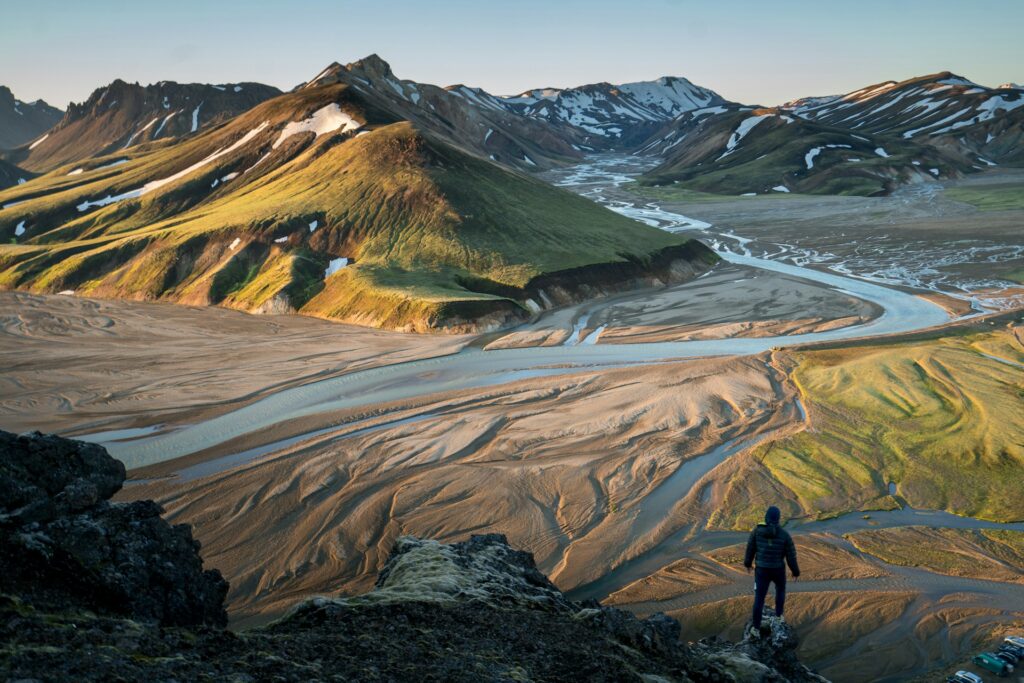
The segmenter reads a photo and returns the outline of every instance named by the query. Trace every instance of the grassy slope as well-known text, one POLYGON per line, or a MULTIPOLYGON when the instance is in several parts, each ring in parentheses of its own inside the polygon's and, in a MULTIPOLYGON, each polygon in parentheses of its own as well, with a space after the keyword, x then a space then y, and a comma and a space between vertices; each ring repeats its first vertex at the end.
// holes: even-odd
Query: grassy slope
POLYGON ((946 197, 973 205, 984 211, 1024 210, 1024 187, 1016 183, 1010 183, 1003 185, 990 185, 975 187, 964 187, 950 188, 944 191, 946 197))
POLYGON ((1024 533, 997 529, 985 530, 940 529, 924 527, 905 527, 862 531, 847 536, 861 551, 877 557, 888 563, 902 566, 919 567, 945 574, 994 580, 1024 582, 1024 533))
POLYGON ((1020 475, 1024 460, 1024 370, 980 355, 984 353, 1024 363, 1024 349, 1009 330, 955 335, 932 340, 797 353, 793 377, 800 389, 810 417, 810 429, 757 447, 745 472, 730 483, 724 506, 712 517, 711 525, 745 529, 756 522, 766 503, 780 503, 788 516, 827 517, 853 510, 891 508, 903 503, 888 495, 888 482, 898 483, 898 494, 911 507, 941 510, 998 521, 1024 520, 1024 498, 1020 492, 1020 475))

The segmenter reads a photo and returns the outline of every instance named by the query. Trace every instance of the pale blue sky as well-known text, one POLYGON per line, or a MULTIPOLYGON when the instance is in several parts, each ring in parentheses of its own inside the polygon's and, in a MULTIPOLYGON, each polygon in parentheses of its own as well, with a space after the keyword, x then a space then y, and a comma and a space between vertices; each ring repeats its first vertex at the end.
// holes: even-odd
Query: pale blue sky
POLYGON ((350 62, 375 51, 388 61, 398 76, 441 85, 463 82, 503 95, 535 87, 653 79, 664 74, 680 75, 738 101, 773 105, 800 96, 845 92, 879 81, 950 70, 987 85, 1024 80, 1024 0, 762 0, 420 0, 416 1, 236 0, 0 0, 0 81, 24 100, 43 98, 58 106, 85 99, 92 90, 116 78, 147 83, 163 80, 194 82, 260 81, 285 89, 312 77, 331 61, 350 62))

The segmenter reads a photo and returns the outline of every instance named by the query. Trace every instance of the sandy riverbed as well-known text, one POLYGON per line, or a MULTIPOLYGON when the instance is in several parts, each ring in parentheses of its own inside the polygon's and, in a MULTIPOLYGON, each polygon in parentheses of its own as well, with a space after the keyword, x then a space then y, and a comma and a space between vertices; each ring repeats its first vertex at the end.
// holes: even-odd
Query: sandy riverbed
POLYGON ((269 392, 350 371, 450 353, 468 343, 469 337, 401 334, 295 316, 256 316, 220 308, 199 308, 160 303, 138 303, 0 291, 0 427, 13 431, 36 429, 65 435, 162 423, 171 425, 200 420, 239 406, 269 392))

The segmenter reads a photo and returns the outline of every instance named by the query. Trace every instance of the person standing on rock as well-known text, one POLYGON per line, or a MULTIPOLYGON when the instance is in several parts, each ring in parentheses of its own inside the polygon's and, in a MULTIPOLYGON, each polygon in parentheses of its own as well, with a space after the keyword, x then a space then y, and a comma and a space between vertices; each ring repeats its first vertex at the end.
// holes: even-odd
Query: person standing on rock
POLYGON ((781 512, 777 506, 770 506, 765 513, 765 522, 756 526, 750 534, 745 552, 744 565, 749 573, 756 560, 755 579, 755 595, 752 618, 754 632, 760 633, 764 604, 770 584, 775 583, 775 614, 781 618, 784 611, 786 591, 786 565, 788 564, 794 578, 799 578, 800 574, 794 542, 788 532, 780 527, 781 512))

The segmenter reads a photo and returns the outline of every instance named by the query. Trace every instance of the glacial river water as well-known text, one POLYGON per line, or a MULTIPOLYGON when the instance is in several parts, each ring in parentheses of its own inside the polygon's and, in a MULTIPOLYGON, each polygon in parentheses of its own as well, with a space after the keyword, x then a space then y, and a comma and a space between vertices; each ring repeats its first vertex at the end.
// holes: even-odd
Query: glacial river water
POLYGON ((651 203, 640 206, 604 198, 602 191, 631 179, 605 162, 582 164, 557 184, 601 202, 617 212, 671 232, 694 230, 716 237, 709 241, 726 261, 808 279, 877 304, 884 311, 879 317, 861 324, 832 330, 787 336, 608 345, 594 344, 506 349, 484 351, 470 348, 452 355, 369 369, 280 391, 232 412, 166 433, 129 440, 104 441, 104 445, 130 469, 162 462, 195 453, 281 422, 312 415, 464 389, 490 387, 530 377, 572 373, 603 367, 615 367, 711 356, 757 354, 773 348, 817 342, 905 333, 945 323, 950 319, 943 308, 923 298, 862 279, 751 255, 745 244, 750 241, 730 231, 711 232, 709 224, 667 211, 651 203))

